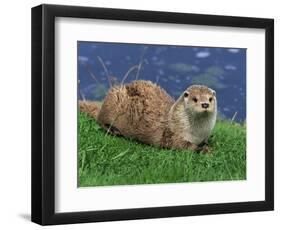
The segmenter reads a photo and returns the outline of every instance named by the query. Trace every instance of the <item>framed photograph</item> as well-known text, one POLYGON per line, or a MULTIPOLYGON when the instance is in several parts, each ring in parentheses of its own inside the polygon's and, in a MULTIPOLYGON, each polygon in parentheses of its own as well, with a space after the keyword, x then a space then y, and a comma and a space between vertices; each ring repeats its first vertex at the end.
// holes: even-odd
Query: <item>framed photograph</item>
POLYGON ((42 225, 170 217, 273 210, 274 206, 274 19, 175 13, 86 7, 47 5, 32 7, 32 221, 42 225))

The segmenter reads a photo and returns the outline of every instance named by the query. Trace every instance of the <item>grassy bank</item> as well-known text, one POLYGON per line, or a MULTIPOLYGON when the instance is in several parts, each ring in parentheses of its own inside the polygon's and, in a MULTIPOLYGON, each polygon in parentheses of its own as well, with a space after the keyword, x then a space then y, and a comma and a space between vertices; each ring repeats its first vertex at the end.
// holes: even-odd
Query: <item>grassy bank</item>
POLYGON ((79 186, 119 185, 132 184, 166 183, 185 182, 211 181, 234 180, 241 180, 246 179, 246 127, 238 124, 232 124, 226 121, 217 122, 216 126, 209 144, 212 149, 212 154, 208 155, 200 154, 185 150, 170 150, 162 149, 142 144, 135 141, 126 139, 122 137, 115 137, 105 133, 94 120, 84 114, 80 113, 79 120, 79 138, 78 161, 79 175, 78 182, 79 186))

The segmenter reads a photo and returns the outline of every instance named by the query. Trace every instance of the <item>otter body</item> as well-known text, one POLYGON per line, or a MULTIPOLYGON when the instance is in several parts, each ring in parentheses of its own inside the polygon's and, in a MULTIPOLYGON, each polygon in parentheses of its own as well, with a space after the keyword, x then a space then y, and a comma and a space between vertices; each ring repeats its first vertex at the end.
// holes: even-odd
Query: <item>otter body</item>
POLYGON ((101 107, 96 102, 79 102, 80 106, 80 110, 87 113, 96 119, 99 124, 106 130, 116 135, 120 135, 138 140, 144 143, 167 148, 184 149, 200 150, 199 144, 206 142, 216 122, 216 99, 214 91, 204 86, 195 85, 188 88, 176 101, 171 97, 160 87, 149 81, 136 81, 120 86, 112 87, 109 91, 101 107))

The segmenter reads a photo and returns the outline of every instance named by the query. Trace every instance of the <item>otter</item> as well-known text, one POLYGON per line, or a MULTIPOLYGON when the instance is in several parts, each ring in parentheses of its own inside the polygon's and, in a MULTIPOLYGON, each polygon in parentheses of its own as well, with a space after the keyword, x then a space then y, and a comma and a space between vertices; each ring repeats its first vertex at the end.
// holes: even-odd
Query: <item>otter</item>
POLYGON ((202 85, 193 85, 187 88, 176 101, 163 89, 150 81, 138 80, 127 84, 111 87, 102 104, 91 101, 79 101, 80 111, 84 112, 95 118, 100 125, 108 132, 114 135, 119 135, 137 140, 143 143, 170 149, 189 149, 195 151, 208 153, 210 150, 207 145, 207 141, 216 122, 217 106, 216 94, 214 90, 202 85))

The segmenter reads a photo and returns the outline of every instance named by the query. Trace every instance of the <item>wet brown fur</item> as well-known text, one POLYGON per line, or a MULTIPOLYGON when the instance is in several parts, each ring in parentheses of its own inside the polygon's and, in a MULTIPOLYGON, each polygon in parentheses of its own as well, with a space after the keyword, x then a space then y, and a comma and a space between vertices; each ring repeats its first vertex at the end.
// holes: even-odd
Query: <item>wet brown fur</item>
POLYGON ((98 115, 100 111, 101 105, 101 103, 89 101, 79 101, 79 108, 81 112, 85 112, 86 113, 92 117, 96 119, 97 119, 98 115))
MULTIPOLYGON (((198 145, 184 138, 183 132, 188 132, 189 127, 183 127, 183 122, 178 118, 184 115, 183 114, 184 106, 183 95, 176 101, 172 98, 160 87, 149 81, 139 81, 141 80, 120 86, 117 86, 110 89, 101 107, 96 102, 82 101, 79 102, 80 110, 87 113, 96 119, 99 124, 105 129, 113 134, 120 135, 138 140, 144 143, 158 146, 166 148, 187 149, 198 150, 198 145)), ((204 95, 206 94, 210 94, 210 91, 204 92, 205 88, 200 89, 194 88, 194 92, 204 95), (203 92, 195 92, 196 90, 200 90, 203 92)))

